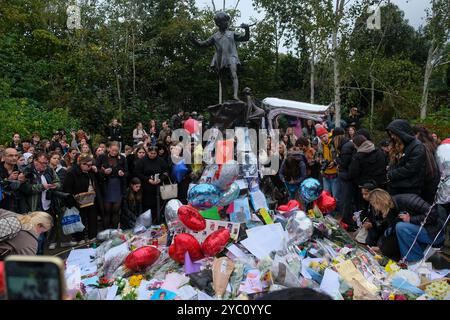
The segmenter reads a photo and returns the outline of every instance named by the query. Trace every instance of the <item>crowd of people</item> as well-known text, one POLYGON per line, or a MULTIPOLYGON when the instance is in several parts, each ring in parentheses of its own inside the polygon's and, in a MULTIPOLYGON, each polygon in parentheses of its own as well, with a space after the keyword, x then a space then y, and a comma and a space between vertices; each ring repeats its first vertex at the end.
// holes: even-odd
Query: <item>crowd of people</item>
MULTIPOLYGON (((179 141, 172 141, 172 131, 183 127, 184 122, 192 118, 202 122, 203 118, 195 112, 189 114, 181 111, 159 126, 154 119, 146 126, 139 121, 132 133, 124 133, 117 119, 111 121, 105 134, 105 142, 93 147, 90 136, 82 130, 71 131, 69 136, 64 130, 57 130, 50 140, 45 140, 36 132, 28 140, 15 133, 10 144, 0 149, 0 178, 3 189, 0 208, 22 215, 37 211, 52 218, 54 228, 49 228, 48 223, 33 234, 38 243, 36 254, 43 254, 45 248, 54 249, 93 241, 100 230, 120 227, 125 229, 133 227, 139 215, 150 209, 154 224, 163 223, 159 213, 163 210, 158 185, 174 180, 178 185, 178 199, 186 205, 189 184, 197 181, 202 171, 202 165, 186 165, 187 170, 180 175, 173 160, 186 152, 196 152, 192 150, 184 150, 179 141), (82 232, 65 237, 61 228, 61 220, 66 209, 74 207, 78 209, 85 228, 82 232), (134 145, 123 145, 124 135, 131 137, 134 145)), ((330 109, 324 122, 317 123, 310 119, 296 119, 283 130, 276 150, 270 138, 267 151, 268 156, 276 155, 280 162, 277 174, 262 178, 261 184, 269 183, 272 187, 267 195, 280 204, 292 199, 302 200, 299 194, 301 183, 308 177, 316 178, 337 201, 335 214, 349 231, 359 230, 359 241, 375 247, 385 254, 394 258, 405 255, 433 201, 441 177, 434 156, 440 141, 423 126, 412 126, 405 120, 395 120, 388 125, 386 139, 376 146, 368 130, 361 127, 361 115, 356 107, 336 127, 333 108, 330 109)), ((419 260, 423 254, 422 245, 431 243, 444 224, 448 208, 434 206, 416 245, 409 253, 408 260, 419 260)), ((440 233, 437 244, 443 243, 444 233, 440 233)))

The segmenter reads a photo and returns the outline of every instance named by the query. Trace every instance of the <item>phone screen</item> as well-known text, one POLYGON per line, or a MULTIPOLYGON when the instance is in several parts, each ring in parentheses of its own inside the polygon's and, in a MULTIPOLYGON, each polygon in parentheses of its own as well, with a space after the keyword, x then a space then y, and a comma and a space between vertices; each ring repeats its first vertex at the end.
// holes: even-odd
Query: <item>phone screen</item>
POLYGON ((7 294, 8 300, 61 300, 63 288, 60 279, 60 270, 56 264, 49 262, 9 261, 5 263, 5 267, 7 294))

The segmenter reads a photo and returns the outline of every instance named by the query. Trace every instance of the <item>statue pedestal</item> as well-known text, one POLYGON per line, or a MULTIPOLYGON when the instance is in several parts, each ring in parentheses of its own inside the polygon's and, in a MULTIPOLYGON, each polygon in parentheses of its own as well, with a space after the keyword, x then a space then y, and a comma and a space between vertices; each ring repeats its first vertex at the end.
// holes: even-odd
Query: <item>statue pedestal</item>
POLYGON ((236 127, 247 127, 248 106, 245 102, 236 100, 230 100, 217 105, 209 106, 208 110, 210 114, 210 127, 216 127, 222 131, 226 129, 233 129, 236 127))

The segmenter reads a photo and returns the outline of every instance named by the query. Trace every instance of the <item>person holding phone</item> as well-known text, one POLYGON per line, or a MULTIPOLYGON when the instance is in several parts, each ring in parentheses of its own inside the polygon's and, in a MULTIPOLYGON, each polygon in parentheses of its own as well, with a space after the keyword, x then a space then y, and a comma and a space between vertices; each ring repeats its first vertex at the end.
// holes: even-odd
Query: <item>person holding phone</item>
POLYGON ((142 159, 136 163, 135 174, 142 182, 143 200, 143 210, 144 212, 151 208, 152 216, 155 220, 158 216, 157 211, 159 193, 158 190, 158 186, 160 185, 163 174, 167 175, 168 169, 167 165, 158 155, 158 150, 156 146, 152 146, 148 148, 147 155, 142 159))
POLYGON ((110 142, 107 153, 100 156, 97 161, 97 167, 100 169, 99 174, 101 189, 103 193, 103 208, 104 212, 103 219, 103 225, 104 229, 112 228, 114 229, 118 227, 119 221, 119 213, 122 201, 122 196, 125 192, 126 188, 126 179, 128 172, 126 158, 120 155, 120 146, 118 142, 110 142))
POLYGON ((0 208, 13 211, 17 211, 16 196, 16 191, 20 185, 18 178, 20 173, 19 169, 18 164, 19 155, 16 149, 12 148, 5 149, 2 162, 0 162, 0 180, 2 183, 1 189, 4 190, 2 200, 0 200, 0 208))
MULTIPOLYGON (((38 211, 50 212, 52 203, 49 191, 61 188, 60 178, 56 173, 49 165, 49 159, 47 154, 41 150, 33 156, 33 161, 29 166, 25 168, 23 174, 19 176, 19 181, 22 182, 19 188, 22 195, 21 198, 21 208, 20 212, 24 213, 38 211)), ((45 242, 45 235, 41 233, 39 240, 38 254, 43 254, 45 242)))

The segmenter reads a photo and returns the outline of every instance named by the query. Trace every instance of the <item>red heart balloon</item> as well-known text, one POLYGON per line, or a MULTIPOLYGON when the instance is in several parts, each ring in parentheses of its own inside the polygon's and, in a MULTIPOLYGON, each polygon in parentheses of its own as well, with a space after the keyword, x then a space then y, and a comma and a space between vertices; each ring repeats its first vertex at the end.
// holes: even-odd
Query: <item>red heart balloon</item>
POLYGON ((202 244, 202 250, 205 256, 210 257, 214 256, 219 253, 224 249, 228 242, 230 238, 230 233, 228 229, 220 229, 210 234, 205 240, 202 244))
POLYGON ((203 254, 201 250, 201 247, 197 239, 193 236, 186 233, 182 233, 175 236, 173 242, 169 248, 169 256, 174 260, 180 263, 184 263, 185 252, 188 251, 192 261, 196 261, 203 258, 203 254))
POLYGON ((288 212, 292 211, 297 210, 300 208, 300 205, 298 201, 294 200, 290 200, 287 204, 279 206, 277 210, 280 211, 284 212, 288 212))
POLYGON ((336 199, 333 197, 331 195, 328 191, 322 191, 322 192, 318 199, 314 201, 314 203, 319 209, 323 214, 330 213, 334 211, 336 207, 336 199))
POLYGON ((183 205, 185 206, 181 206, 178 210, 178 216, 180 221, 188 228, 194 231, 203 231, 206 227, 206 221, 204 217, 198 212, 198 210, 193 207, 189 205, 183 205))
POLYGON ((125 262, 125 267, 133 271, 140 271, 151 265, 158 259, 160 255, 160 251, 154 247, 150 246, 146 246, 137 249, 132 252, 126 257, 125 262))

